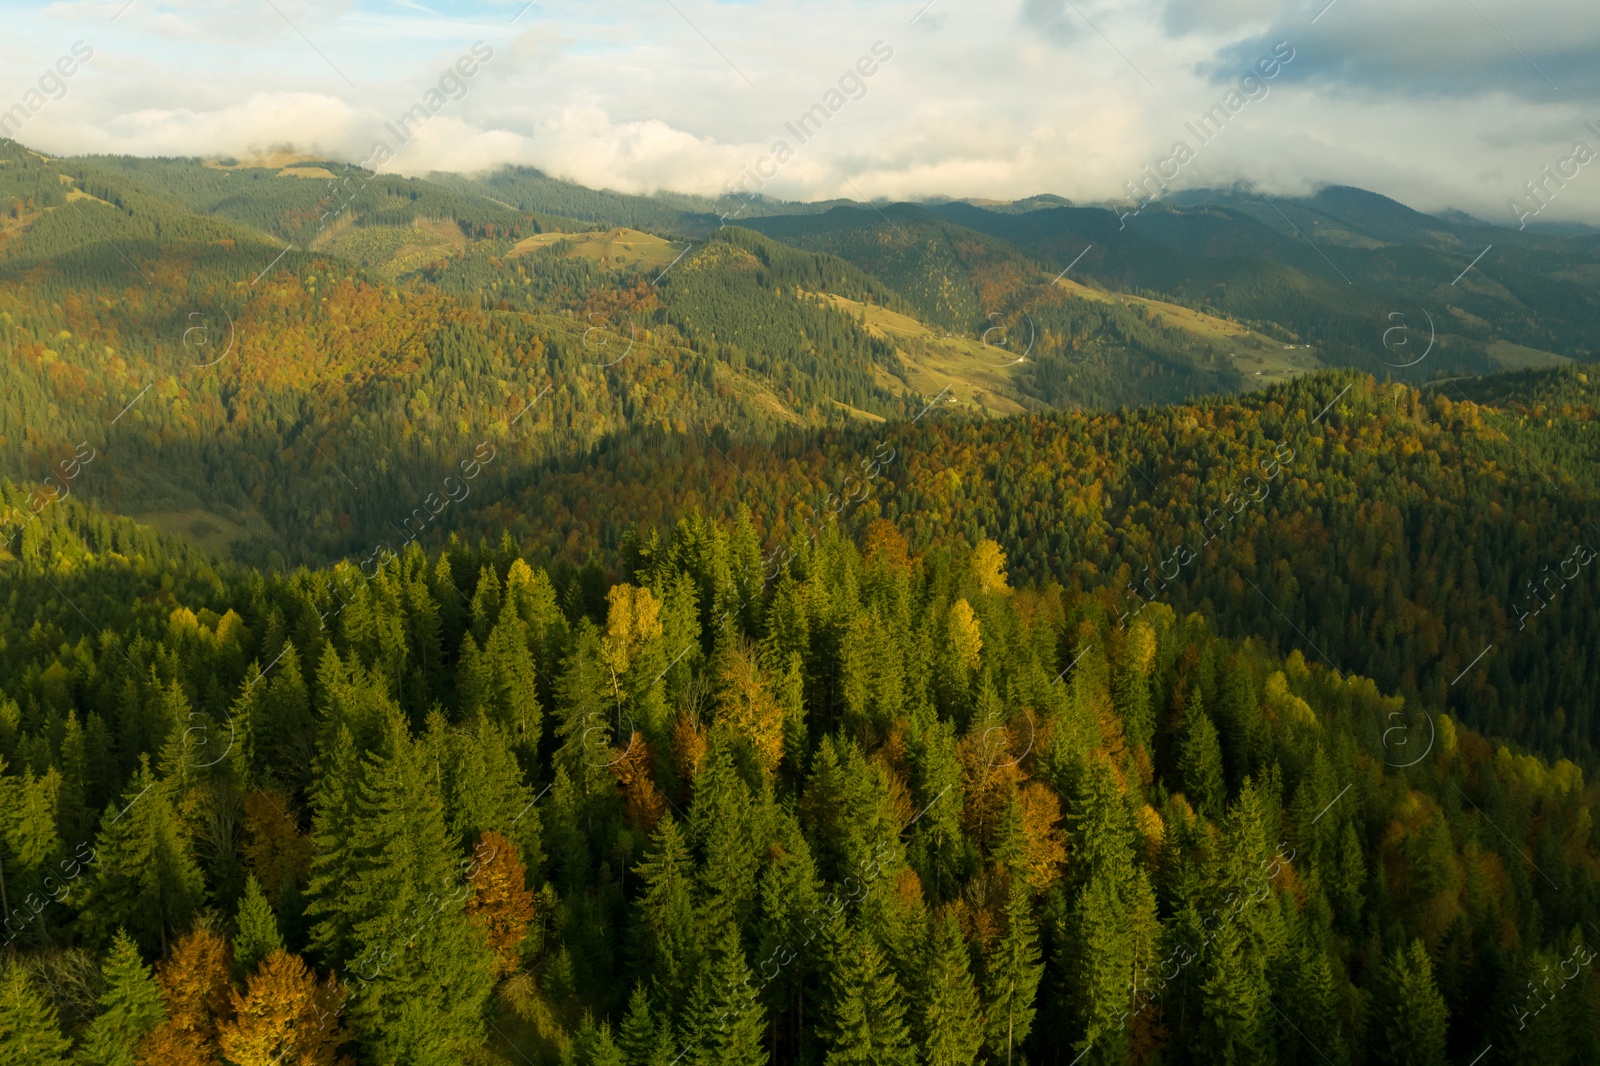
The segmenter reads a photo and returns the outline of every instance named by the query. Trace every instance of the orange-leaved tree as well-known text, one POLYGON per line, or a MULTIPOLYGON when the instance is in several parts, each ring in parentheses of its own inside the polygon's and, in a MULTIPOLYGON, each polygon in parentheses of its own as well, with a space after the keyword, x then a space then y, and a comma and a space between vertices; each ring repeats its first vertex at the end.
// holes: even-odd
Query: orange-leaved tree
POLYGON ((218 1027, 232 1017, 232 985, 229 965, 231 952, 228 942, 213 931, 202 928, 190 932, 175 945, 171 955, 157 967, 155 978, 166 1006, 168 1020, 151 1032, 140 1045, 138 1059, 141 1066, 186 1066, 216 1062, 218 1027))
POLYGON ((520 947, 533 916, 533 896, 526 886, 526 869, 518 856, 515 845, 499 833, 490 830, 481 836, 474 847, 474 868, 469 880, 471 891, 466 904, 467 914, 484 927, 494 954, 494 971, 496 979, 508 975, 518 968, 520 947))
POLYGON ((234 1019, 220 1027, 220 1047, 227 1060, 236 1066, 336 1066, 338 1047, 350 1038, 338 1020, 347 992, 331 977, 321 985, 301 957, 276 950, 249 979, 246 993, 233 992, 234 1019))

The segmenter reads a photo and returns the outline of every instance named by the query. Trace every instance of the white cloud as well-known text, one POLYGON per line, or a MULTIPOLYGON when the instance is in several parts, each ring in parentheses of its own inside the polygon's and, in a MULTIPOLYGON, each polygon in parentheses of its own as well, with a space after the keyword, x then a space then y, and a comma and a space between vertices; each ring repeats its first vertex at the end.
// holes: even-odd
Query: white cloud
MULTIPOLYGON (((678 0, 678 7, 632 0, 601 8, 568 0, 541 2, 512 23, 521 1, 427 8, 420 4, 277 0, 293 27, 268 6, 244 0, 139 0, 113 25, 107 3, 57 3, 17 17, 0 51, 0 102, 15 97, 76 38, 92 40, 97 57, 23 135, 46 150, 240 155, 287 142, 309 152, 357 159, 477 39, 496 48, 463 100, 450 102, 390 164, 408 173, 524 162, 590 185, 640 191, 668 188, 714 195, 783 137, 797 152, 763 191, 792 197, 958 195, 1005 197, 1052 191, 1083 202, 1119 196, 1123 183, 1162 155, 1271 41, 1291 39, 1298 57, 1180 176, 1187 185, 1248 177, 1270 191, 1302 191, 1327 181, 1363 185, 1426 209, 1455 206, 1501 217, 1507 197, 1581 135, 1585 118, 1600 121, 1600 75, 1572 59, 1600 49, 1600 15, 1589 0, 1554 0, 1529 10, 1512 0, 1477 0, 1488 20, 1453 0, 1341 0, 1311 25, 1323 2, 1270 0, 1013 0, 1009 9, 940 0, 911 25, 922 0, 769 0, 740 4, 678 0), (881 39, 895 54, 805 146, 784 130, 881 39), (1550 93, 1533 64, 1564 87, 1550 93)), ((1578 180, 1543 216, 1600 220, 1600 179, 1578 180)))

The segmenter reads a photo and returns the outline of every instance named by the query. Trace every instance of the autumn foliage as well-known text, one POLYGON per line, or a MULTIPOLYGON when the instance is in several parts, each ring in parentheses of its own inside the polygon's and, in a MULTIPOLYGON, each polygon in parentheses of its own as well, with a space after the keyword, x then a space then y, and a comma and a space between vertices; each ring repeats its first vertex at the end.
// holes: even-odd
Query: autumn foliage
POLYGON ((220 1028, 220 1047, 226 1059, 237 1066, 333 1066, 340 1061, 336 1049, 350 1037, 338 1021, 346 992, 331 978, 322 985, 300 957, 275 951, 249 979, 246 992, 231 994, 234 1019, 220 1028))
POLYGON ((526 886, 526 868, 519 859, 514 845, 502 835, 493 831, 483 834, 475 846, 473 869, 469 882, 472 891, 467 900, 467 913, 485 929, 494 954, 496 978, 514 973, 519 966, 519 949, 533 916, 533 896, 526 886))

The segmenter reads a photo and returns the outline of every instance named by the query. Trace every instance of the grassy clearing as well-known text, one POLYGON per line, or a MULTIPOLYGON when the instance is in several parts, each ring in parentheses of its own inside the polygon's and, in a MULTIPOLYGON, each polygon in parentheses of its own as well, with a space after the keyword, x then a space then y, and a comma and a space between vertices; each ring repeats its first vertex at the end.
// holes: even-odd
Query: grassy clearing
POLYGON ((1067 279, 1057 281, 1076 298, 1120 303, 1139 309, 1145 316, 1158 324, 1190 333, 1227 358, 1244 378, 1246 391, 1253 391, 1322 368, 1322 364, 1312 349, 1302 344, 1289 345, 1237 323, 1175 304, 1143 297, 1094 289, 1067 279))
POLYGON ((1573 362, 1572 358, 1553 353, 1520 345, 1504 340, 1496 340, 1488 345, 1486 350, 1489 355, 1507 369, 1529 369, 1565 365, 1573 362))
POLYGON ((165 533, 190 540, 209 553, 225 557, 231 545, 254 534, 266 531, 264 523, 259 531, 250 529, 214 512, 197 508, 188 510, 148 512, 130 515, 134 520, 165 533))
POLYGON ((566 254, 571 257, 595 259, 605 266, 630 267, 646 270, 664 268, 680 255, 684 248, 656 236, 626 227, 612 230, 575 233, 543 233, 524 239, 513 248, 512 255, 527 254, 563 241, 571 241, 572 247, 566 254))
POLYGON ((947 390, 958 404, 998 415, 1017 414, 1026 410, 1014 381, 1026 364, 1012 352, 934 329, 907 315, 830 294, 817 294, 821 299, 863 321, 868 331, 894 343, 906 369, 909 386, 881 369, 877 374, 880 385, 902 392, 914 391, 928 397, 947 390))

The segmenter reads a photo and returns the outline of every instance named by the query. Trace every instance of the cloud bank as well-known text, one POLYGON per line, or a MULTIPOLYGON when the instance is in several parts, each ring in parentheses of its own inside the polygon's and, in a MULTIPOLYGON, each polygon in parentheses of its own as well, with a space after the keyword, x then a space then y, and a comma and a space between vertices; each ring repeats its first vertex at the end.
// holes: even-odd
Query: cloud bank
MULTIPOLYGON (((524 163, 591 186, 719 194, 782 140, 794 151, 760 191, 790 198, 963 196, 1005 198, 1051 191, 1081 202, 1129 199, 1124 186, 1152 161, 1170 157, 1175 142, 1265 55, 1287 42, 1296 59, 1171 181, 1172 189, 1250 180, 1269 192, 1300 193, 1329 182, 1364 186, 1427 210, 1455 207, 1515 225, 1509 203, 1545 165, 1570 157, 1578 140, 1600 149, 1587 123, 1600 121, 1600 12, 1590 0, 1549 0, 1531 9, 1520 0, 1412 0, 1402 6, 1385 0, 1005 0, 998 2, 847 0, 579 4, 565 0, 456 3, 277 0, 77 0, 9 7, 0 109, 19 99, 75 40, 89 43, 96 58, 71 80, 68 93, 31 117, 21 139, 44 152, 251 156, 278 148, 360 162, 381 139, 396 148, 381 169, 410 174, 524 163), (818 103, 877 41, 894 51, 861 97, 847 96, 816 135, 799 145, 784 126, 818 103), (495 54, 400 145, 385 128, 420 100, 477 41, 495 54)), ((1539 217, 1600 223, 1600 180, 1583 169, 1539 217)))

